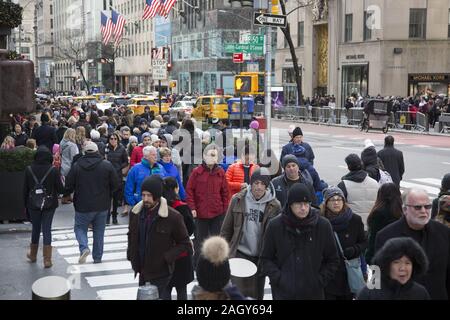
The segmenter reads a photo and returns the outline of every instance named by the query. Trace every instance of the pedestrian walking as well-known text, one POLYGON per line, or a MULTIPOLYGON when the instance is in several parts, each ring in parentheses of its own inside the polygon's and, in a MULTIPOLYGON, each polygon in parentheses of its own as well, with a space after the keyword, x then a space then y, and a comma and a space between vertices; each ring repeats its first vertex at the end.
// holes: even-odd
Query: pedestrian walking
POLYGON ((163 181, 161 177, 157 175, 152 175, 144 180, 140 189, 142 200, 137 203, 132 209, 130 213, 128 240, 127 258, 131 263, 132 268, 136 276, 139 272, 139 285, 141 286, 148 282, 158 287, 159 297, 164 300, 169 300, 171 293, 168 285, 171 279, 177 258, 184 252, 192 252, 192 247, 182 215, 167 204, 167 200, 162 196, 163 190, 163 181))
POLYGON ((80 264, 85 263, 87 258, 90 253, 87 234, 89 224, 92 224, 93 230, 93 252, 92 252, 94 263, 101 263, 103 253, 104 235, 107 214, 111 204, 112 194, 119 188, 119 181, 116 171, 111 163, 103 158, 99 153, 97 145, 93 142, 89 141, 84 144, 84 148, 85 155, 78 159, 71 169, 66 179, 66 190, 70 193, 74 192, 75 221, 74 226, 74 231, 79 244, 80 256, 78 261, 80 264))
POLYGON ((296 183, 289 191, 287 203, 283 210, 282 214, 272 219, 269 223, 264 237, 262 251, 260 256, 263 273, 270 278, 273 300, 325 299, 325 289, 329 282, 334 276, 340 262, 336 244, 331 225, 326 218, 320 216, 319 210, 310 207, 313 199, 310 191, 305 185, 296 183))
POLYGON ((364 287, 359 293, 357 299, 360 300, 429 300, 430 296, 426 288, 417 282, 417 278, 426 274, 428 267, 428 260, 426 254, 417 242, 407 237, 399 237, 388 240, 377 253, 374 258, 374 263, 380 268, 381 276, 379 288, 372 288, 364 287))
POLYGON ((384 142, 384 147, 382 150, 378 151, 377 156, 382 160, 384 168, 391 176, 394 183, 400 188, 400 181, 402 180, 405 170, 403 154, 402 152, 394 147, 394 137, 389 135, 385 137, 384 142))
POLYGON ((33 163, 25 170, 24 191, 24 202, 31 218, 32 226, 32 233, 30 247, 27 256, 30 262, 36 262, 41 230, 43 235, 43 257, 44 267, 48 268, 52 266, 52 252, 51 239, 52 241, 51 230, 52 222, 55 211, 58 206, 58 195, 64 192, 64 188, 58 170, 52 166, 53 156, 46 146, 40 146, 36 152, 33 163))
MULTIPOLYGON (((258 266, 264 235, 270 220, 280 214, 282 210, 281 206, 275 195, 275 191, 273 186, 270 182, 270 173, 268 169, 258 169, 254 171, 249 182, 249 186, 233 196, 223 223, 220 234, 227 240, 230 245, 230 257, 246 259, 258 266)), ((244 295, 255 299, 262 300, 264 295, 265 276, 262 275, 259 267, 259 271, 254 276, 246 278, 235 278, 234 283, 244 295)))

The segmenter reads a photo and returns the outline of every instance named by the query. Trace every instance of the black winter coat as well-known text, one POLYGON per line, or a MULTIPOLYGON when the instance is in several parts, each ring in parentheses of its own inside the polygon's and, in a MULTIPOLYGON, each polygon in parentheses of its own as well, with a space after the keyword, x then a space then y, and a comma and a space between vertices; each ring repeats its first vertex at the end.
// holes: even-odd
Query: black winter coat
MULTIPOLYGON (((277 177, 272 180, 272 183, 275 189, 276 197, 280 203, 282 208, 284 207, 287 201, 288 193, 289 189, 286 174, 277 177)), ((310 175, 307 170, 303 170, 300 174, 300 182, 306 185, 311 194, 313 200, 312 204, 317 204, 317 200, 315 194, 313 183, 310 175)))
POLYGON ((115 169, 117 174, 120 179, 123 177, 122 173, 122 169, 128 166, 129 162, 128 161, 128 155, 126 149, 119 143, 116 149, 115 150, 108 144, 104 150, 105 150, 105 156, 106 160, 110 161, 115 169))
POLYGON ((74 207, 77 212, 88 212, 105 211, 110 208, 112 193, 118 189, 119 185, 119 180, 116 171, 111 163, 101 157, 99 153, 88 153, 77 160, 73 165, 66 178, 66 190, 68 194, 74 192, 74 207))
POLYGON ((16 135, 14 132, 11 136, 15 139, 15 146, 25 146, 26 144, 27 139, 28 141, 28 137, 23 131, 20 135, 16 135))
POLYGON ((264 238, 260 261, 263 274, 269 276, 274 300, 299 299, 324 299, 324 289, 334 275, 339 265, 339 257, 331 225, 325 218, 319 217, 317 222, 311 229, 300 232, 284 223, 282 214, 270 220, 264 238))
POLYGON ((401 285, 399 282, 391 280, 392 281, 382 281, 381 284, 380 289, 370 289, 365 287, 358 293, 357 300, 430 300, 430 296, 425 288, 421 285, 412 280, 408 281, 405 285, 401 285))
POLYGON ((385 170, 389 172, 394 182, 398 187, 405 171, 403 153, 393 147, 386 147, 378 152, 378 157, 382 160, 385 170))
MULTIPOLYGON (((373 257, 375 253, 375 241, 377 233, 388 225, 398 220, 390 211, 390 208, 384 207, 374 211, 368 220, 368 246, 365 255, 366 262, 370 265, 373 257)), ((402 215, 401 211, 399 214, 402 215)))
POLYGON ((53 145, 59 143, 59 141, 57 141, 56 132, 56 128, 49 126, 46 122, 39 127, 33 131, 31 138, 35 139, 36 141, 37 146, 45 145, 50 151, 52 151, 53 145))
MULTIPOLYGON (((342 231, 336 231, 337 234, 346 258, 350 260, 358 257, 363 253, 367 246, 367 238, 364 231, 364 225, 360 216, 353 213, 346 229, 342 231)), ((344 259, 339 251, 340 262, 338 270, 335 272, 335 276, 330 281, 325 290, 328 293, 338 296, 351 296, 352 294, 348 284, 346 268, 344 259)))
MULTIPOLYGON (((422 241, 420 245, 427 255, 429 262, 428 272, 423 276, 416 277, 417 282, 425 287, 433 300, 447 300, 450 296, 450 228, 434 220, 430 220, 423 230, 422 241)), ((381 248, 387 240, 397 237, 408 237, 413 238, 412 233, 414 232, 409 227, 404 217, 399 220, 387 226, 377 234, 375 244, 375 252, 381 248)))
MULTIPOLYGON (((58 195, 64 193, 64 188, 59 171, 55 168, 53 168, 48 175, 43 185, 48 192, 52 194, 52 205, 50 209, 56 209, 58 206, 58 195)), ((28 202, 28 197, 30 192, 35 186, 35 182, 29 169, 25 169, 25 179, 23 193, 24 199, 24 203, 26 208, 30 209, 30 206, 28 202)), ((51 166, 51 162, 43 162, 36 159, 30 167, 39 182, 51 166)), ((52 155, 49 153, 50 157, 52 155)))

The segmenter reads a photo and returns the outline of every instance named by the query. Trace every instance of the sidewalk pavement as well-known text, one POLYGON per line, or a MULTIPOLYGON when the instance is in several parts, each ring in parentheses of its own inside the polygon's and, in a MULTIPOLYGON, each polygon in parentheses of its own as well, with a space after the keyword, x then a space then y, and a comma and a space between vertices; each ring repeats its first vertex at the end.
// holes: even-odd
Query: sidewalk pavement
MULTIPOLYGON (((52 226, 52 231, 57 230, 64 229, 73 228, 74 224, 74 220, 75 212, 73 204, 60 204, 56 210, 54 216, 52 226)), ((0 224, 0 234, 13 233, 31 233, 32 229, 31 221, 21 223, 12 223, 0 224)), ((120 214, 123 210, 123 207, 119 207, 118 221, 121 226, 123 224, 128 225, 128 216, 122 218, 120 214)), ((111 220, 112 223, 112 217, 111 220)))

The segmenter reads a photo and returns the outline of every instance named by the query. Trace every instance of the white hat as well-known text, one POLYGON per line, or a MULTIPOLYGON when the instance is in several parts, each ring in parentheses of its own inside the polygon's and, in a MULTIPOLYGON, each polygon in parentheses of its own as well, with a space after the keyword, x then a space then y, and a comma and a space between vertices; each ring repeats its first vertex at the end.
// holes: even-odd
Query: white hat
POLYGON ((83 151, 86 153, 91 153, 98 152, 98 148, 97 144, 91 141, 86 141, 83 147, 83 151))
POLYGON ((293 132, 296 126, 294 125, 290 125, 288 128, 288 132, 289 134, 293 134, 293 132))
POLYGON ((160 141, 160 138, 157 136, 159 135, 153 134, 151 136, 151 143, 154 143, 160 141))
POLYGON ((212 122, 213 124, 217 124, 219 122, 219 118, 212 118, 212 122))

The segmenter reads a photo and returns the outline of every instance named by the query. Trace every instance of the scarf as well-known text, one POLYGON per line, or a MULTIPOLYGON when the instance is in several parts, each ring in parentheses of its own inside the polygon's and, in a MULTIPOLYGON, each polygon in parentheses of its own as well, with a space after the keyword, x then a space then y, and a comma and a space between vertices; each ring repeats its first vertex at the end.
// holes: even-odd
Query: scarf
POLYGON ((335 214, 329 210, 327 209, 325 213, 325 217, 329 220, 335 232, 340 232, 348 228, 348 226, 353 214, 350 208, 348 208, 343 212, 335 214))
POLYGON ((319 217, 318 211, 315 209, 311 208, 309 214, 305 218, 301 219, 300 219, 293 214, 289 206, 288 206, 282 216, 282 221, 288 226, 292 228, 301 230, 302 231, 306 229, 310 229, 312 228, 317 224, 319 217))

